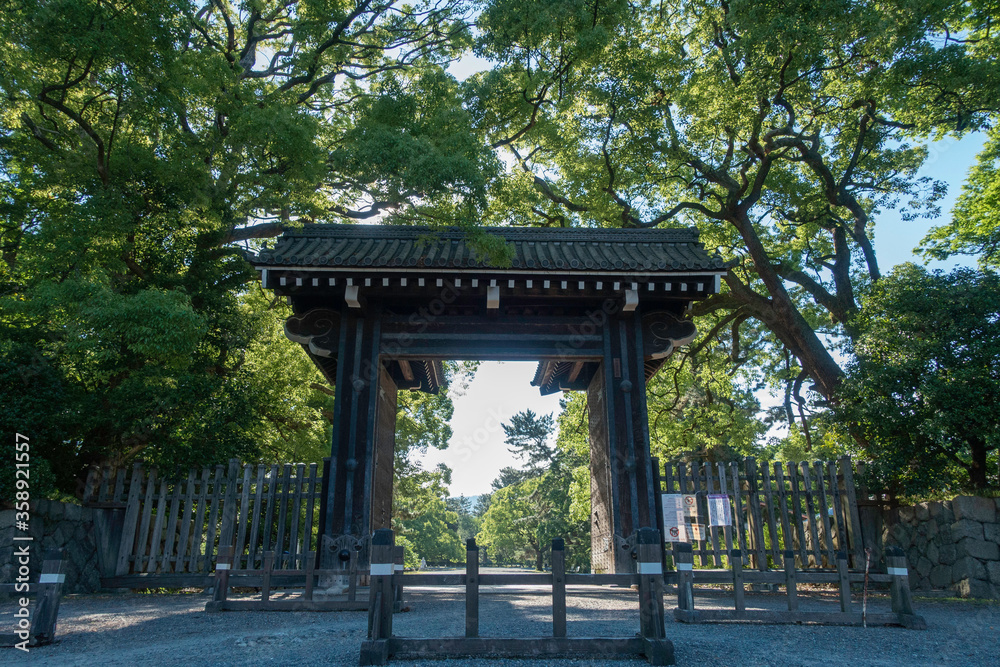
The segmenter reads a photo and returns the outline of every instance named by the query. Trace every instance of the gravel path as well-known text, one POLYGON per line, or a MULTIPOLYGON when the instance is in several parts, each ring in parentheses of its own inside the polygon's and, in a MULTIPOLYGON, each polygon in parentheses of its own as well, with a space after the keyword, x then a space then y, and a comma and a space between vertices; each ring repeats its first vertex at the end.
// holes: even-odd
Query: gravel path
MULTIPOLYGON (((57 644, 25 652, 0 648, 0 661, 10 664, 74 666, 135 665, 197 665, 316 664, 357 665, 360 643, 366 632, 365 612, 318 613, 234 612, 207 615, 203 609, 208 597, 202 594, 130 595, 67 596, 61 605, 57 644)), ((1000 666, 1000 604, 917 599, 917 611, 927 619, 928 632, 891 628, 743 625, 685 625, 668 620, 667 635, 674 643, 678 665, 760 666, 827 665, 875 666, 892 665, 1000 666)), ((620 589, 569 587, 569 636, 632 636, 639 627, 635 592, 620 589)), ((500 593, 483 586, 480 611, 482 636, 544 636, 550 633, 550 598, 548 591, 525 587, 500 593)), ((396 615, 393 629, 398 636, 455 636, 464 634, 464 597, 458 588, 408 590, 409 612, 396 615)), ((487 660, 457 659, 446 661, 392 661, 393 665, 592 665, 604 661, 573 660, 487 660)), ((802 609, 838 609, 835 594, 809 593, 802 598, 802 609)), ((781 596, 747 595, 748 608, 782 608, 781 596)), ((726 607, 728 597, 710 592, 697 597, 697 607, 726 607)), ((872 611, 888 610, 886 597, 874 598, 872 611)), ((620 660, 612 664, 625 666, 646 664, 643 660, 620 660)), ((11 619, 12 607, 0 606, 5 624, 11 619)))

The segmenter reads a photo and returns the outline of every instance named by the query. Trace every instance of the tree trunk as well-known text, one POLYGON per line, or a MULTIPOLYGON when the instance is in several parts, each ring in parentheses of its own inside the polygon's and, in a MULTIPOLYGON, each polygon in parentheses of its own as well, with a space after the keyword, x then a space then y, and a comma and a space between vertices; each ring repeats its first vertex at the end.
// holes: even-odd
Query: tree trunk
POLYGON ((971 438, 969 441, 971 452, 971 464, 968 469, 971 487, 977 490, 982 490, 988 487, 987 472, 987 449, 985 440, 978 438, 971 438))

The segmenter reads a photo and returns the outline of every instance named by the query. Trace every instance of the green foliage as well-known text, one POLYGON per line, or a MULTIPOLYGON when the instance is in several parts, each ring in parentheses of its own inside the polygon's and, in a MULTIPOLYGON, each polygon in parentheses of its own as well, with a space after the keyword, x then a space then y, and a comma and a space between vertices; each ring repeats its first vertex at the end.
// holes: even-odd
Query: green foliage
POLYGON ((397 521, 398 531, 407 539, 418 559, 422 558, 431 564, 447 564, 464 562, 465 550, 457 535, 458 521, 458 514, 448 510, 445 502, 441 497, 433 496, 421 505, 419 514, 397 521))
POLYGON ((1000 129, 995 128, 990 131, 987 142, 970 172, 952 213, 952 218, 949 224, 933 228, 922 243, 925 256, 937 259, 945 259, 954 255, 971 255, 977 257, 980 266, 984 269, 1000 269, 1000 129))
MULTIPOLYGON (((298 223, 397 217, 468 224, 480 207, 495 158, 474 134, 455 81, 444 73, 445 63, 469 43, 463 0, 427 0, 408 7, 386 4, 357 6, 303 0, 286 3, 59 1, 8 3, 0 15, 0 173, 0 364, 3 431, 30 434, 40 464, 49 461, 59 489, 72 494, 90 464, 124 465, 136 459, 163 466, 210 464, 233 456, 246 460, 319 460, 329 443, 323 412, 331 406, 321 378, 299 349, 281 336, 281 321, 289 311, 250 286, 255 277, 236 242, 248 249, 298 223)), ((419 413, 431 423, 401 422, 404 450, 415 441, 410 428, 429 428, 435 447, 448 440, 436 421, 450 417, 443 402, 419 413)))
POLYGON ((875 222, 881 212, 898 208, 905 217, 935 214, 944 186, 917 177, 927 150, 911 142, 914 135, 984 126, 996 112, 1000 79, 994 61, 998 41, 990 27, 994 10, 982 3, 836 1, 827 3, 689 0, 666 3, 517 2, 490 0, 479 18, 478 53, 498 63, 465 83, 470 109, 494 146, 506 154, 512 171, 491 186, 490 220, 505 219, 517 225, 618 227, 699 226, 702 241, 732 263, 723 294, 695 307, 695 316, 716 312, 744 331, 755 326, 767 330, 770 359, 790 353, 821 399, 830 401, 844 371, 830 349, 852 332, 846 325, 858 308, 857 292, 882 274, 872 244, 875 222), (978 40, 953 39, 968 33, 978 40))
POLYGON ((511 451, 527 462, 527 469, 516 475, 508 473, 507 477, 515 481, 502 487, 500 480, 494 481, 494 491, 484 512, 477 537, 478 543, 485 547, 491 560, 498 563, 533 563, 535 568, 540 570, 546 561, 553 538, 562 537, 567 545, 567 567, 589 566, 589 516, 577 517, 570 512, 573 503, 572 486, 576 469, 588 465, 572 450, 550 445, 553 423, 551 415, 539 416, 528 410, 512 416, 510 423, 503 425, 507 444, 512 446, 511 451))
POLYGON ((928 271, 913 264, 903 264, 878 283, 866 299, 856 325, 861 333, 853 349, 856 356, 844 393, 843 420, 859 424, 870 447, 863 453, 874 460, 869 470, 873 482, 895 494, 915 495, 933 490, 939 492, 980 491, 1000 485, 997 469, 1000 444, 1000 415, 996 408, 1000 399, 1000 307, 1000 278, 993 274, 958 268, 949 274, 928 271))

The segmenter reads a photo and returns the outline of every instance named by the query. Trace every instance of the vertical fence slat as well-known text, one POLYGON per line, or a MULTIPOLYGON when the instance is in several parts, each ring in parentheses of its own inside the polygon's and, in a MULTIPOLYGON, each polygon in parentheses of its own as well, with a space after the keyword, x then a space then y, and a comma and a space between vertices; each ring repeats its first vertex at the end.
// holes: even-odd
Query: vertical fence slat
POLYGON ((110 466, 103 466, 101 470, 99 491, 97 501, 100 503, 104 503, 109 501, 108 494, 109 483, 112 473, 110 466))
MULTIPOLYGON (((714 562, 716 567, 722 567, 722 561, 720 553, 720 549, 719 530, 718 526, 710 526, 710 521, 706 524, 711 534, 714 562)), ((714 493, 712 462, 706 461, 703 465, 703 470, 705 479, 706 501, 706 510, 708 502, 708 496, 714 493)), ((708 518, 708 513, 705 517, 708 518)))
POLYGON ((206 506, 208 502, 208 489, 210 481, 211 470, 210 466, 205 466, 202 470, 194 522, 189 565, 189 573, 195 573, 199 571, 202 560, 202 547, 204 542, 206 506))
POLYGON ((861 526, 851 462, 849 456, 843 456, 840 460, 848 508, 849 532, 849 537, 854 557, 854 567, 861 568, 864 562, 864 550, 861 532, 861 526))
MULTIPOLYGON (((691 480, 691 493, 696 496, 696 508, 699 507, 698 497, 704 495, 699 488, 701 485, 701 477, 700 468, 702 468, 702 463, 694 460, 689 467, 689 472, 691 480)), ((698 541, 700 561, 703 566, 711 564, 711 557, 707 548, 708 544, 707 535, 703 532, 702 539, 698 541)), ((697 515, 694 522, 700 522, 701 516, 697 515)))
POLYGON ((146 490, 142 510, 142 518, 138 541, 135 547, 134 571, 138 573, 145 570, 146 560, 146 556, 149 546, 149 530, 156 485, 156 480, 157 468, 152 468, 147 479, 146 490))
POLYGON ((802 507, 798 480, 797 467, 794 462, 788 462, 787 467, 791 489, 792 514, 799 543, 800 566, 803 570, 808 567, 808 559, 806 553, 806 534, 802 518, 802 507))
POLYGON ((732 462, 730 466, 734 498, 734 505, 736 516, 736 531, 738 539, 742 563, 748 563, 748 555, 749 551, 747 543, 746 528, 746 520, 744 507, 742 497, 742 481, 740 477, 738 463, 732 462))
POLYGON ((156 571, 156 567, 164 521, 164 516, 166 512, 167 484, 166 480, 161 480, 157 498, 156 515, 152 531, 145 571, 151 573, 156 571))
POLYGON ((799 465, 802 477, 807 511, 807 520, 811 542, 814 565, 818 567, 821 563, 821 550, 816 522, 816 510, 809 466, 808 462, 802 461, 799 465))
POLYGON ((788 497, 782 463, 777 462, 773 462, 774 478, 776 485, 778 502, 780 502, 779 513, 782 536, 781 550, 784 559, 784 551, 794 550, 794 539, 790 528, 789 519, 789 508, 788 497))
POLYGON ((772 490, 772 484, 767 463, 763 463, 760 467, 761 479, 763 486, 767 511, 766 518, 771 544, 770 552, 772 565, 776 568, 781 561, 779 547, 779 539, 775 517, 774 498, 772 490))
POLYGON ((754 552, 757 570, 766 570, 766 560, 762 517, 760 509, 759 478, 757 460, 752 457, 746 457, 745 462, 749 487, 749 506, 753 527, 754 552))
MULTIPOLYGON (((307 481, 307 486, 306 507, 304 529, 304 550, 307 554, 312 550, 313 534, 313 516, 315 509, 315 500, 318 493, 319 484, 317 482, 317 464, 312 462, 309 466, 309 475, 307 481)), ((319 552, 319 540, 317 539, 317 545, 315 550, 319 552)))
POLYGON ((187 570, 186 565, 189 561, 188 556, 188 550, 190 538, 193 506, 194 502, 195 484, 195 469, 189 470, 186 482, 186 489, 183 504, 183 509, 180 528, 180 536, 177 548, 177 557, 174 563, 174 572, 181 572, 187 570))
POLYGON ((252 521, 248 545, 247 563, 246 567, 249 569, 256 569, 258 549, 259 526, 263 504, 263 491, 265 483, 266 469, 266 465, 258 465, 257 470, 254 491, 254 497, 252 515, 252 521))
POLYGON ((815 461, 813 465, 818 495, 818 501, 820 508, 820 517, 824 535, 823 543, 825 547, 825 556, 829 567, 835 565, 835 554, 832 541, 829 501, 826 491, 826 478, 823 463, 819 461, 815 461))
POLYGON ((299 542, 299 528, 301 520, 302 488, 304 481, 304 464, 298 463, 295 469, 295 488, 291 511, 289 515, 290 527, 290 534, 289 538, 290 550, 290 567, 295 570, 303 560, 299 542))
POLYGON ((143 470, 140 463, 135 463, 133 467, 129 490, 128 502, 124 519, 122 537, 119 548, 116 575, 124 575, 129 574, 133 550, 140 513, 140 500, 142 496, 142 486, 143 470))
POLYGON ((270 469, 267 481, 268 490, 265 505, 265 516, 264 523, 262 527, 263 533, 262 551, 266 552, 272 550, 272 531, 274 527, 274 512, 276 500, 278 473, 278 464, 273 464, 270 469))
POLYGON ((237 497, 239 477, 239 461, 234 458, 229 460, 227 473, 225 479, 225 491, 222 502, 219 531, 219 546, 233 547, 235 535, 235 526, 237 515, 237 497))
MULTIPOLYGON (((238 527, 236 541, 236 545, 234 551, 234 566, 239 568, 244 558, 245 541, 247 530, 247 525, 250 521, 249 514, 249 497, 251 485, 251 465, 244 465, 243 470, 239 514, 237 519, 238 527)), ((248 563, 242 566, 248 569, 252 566, 248 563)))
MULTIPOLYGON (((726 470, 726 465, 719 461, 716 465, 720 491, 721 494, 729 495, 728 490, 726 470)), ((726 525, 723 529, 727 559, 729 558, 733 548, 732 526, 726 525)), ((728 497, 725 506, 727 512, 731 512, 728 497)))
POLYGON ((174 484, 174 489, 171 500, 170 507, 170 512, 164 529, 165 537, 165 543, 161 560, 161 572, 166 573, 174 570, 173 564, 180 558, 174 559, 174 548, 177 541, 178 525, 177 520, 181 493, 183 486, 178 475, 174 484))
POLYGON ((124 490, 125 468, 116 468, 115 480, 115 484, 111 501, 115 503, 123 502, 124 498, 124 490))
POLYGON ((281 569, 285 567, 285 563, 287 559, 287 552, 284 548, 288 506, 291 464, 283 464, 281 496, 279 508, 277 535, 274 548, 276 551, 276 565, 277 569, 281 569))
POLYGON ((212 562, 215 551, 215 544, 217 532, 219 515, 219 505, 222 500, 221 487, 224 476, 224 466, 216 465, 211 481, 212 489, 205 544, 205 548, 202 560, 204 571, 209 572, 213 570, 212 562))
POLYGON ((675 493, 674 488, 673 462, 667 461, 664 466, 664 483, 665 481, 664 493, 671 494, 675 493))
POLYGON ((834 511, 834 521, 836 525, 837 538, 835 544, 836 551, 848 552, 847 538, 847 524, 843 512, 843 504, 838 482, 838 476, 835 462, 831 461, 826 464, 831 492, 834 511))

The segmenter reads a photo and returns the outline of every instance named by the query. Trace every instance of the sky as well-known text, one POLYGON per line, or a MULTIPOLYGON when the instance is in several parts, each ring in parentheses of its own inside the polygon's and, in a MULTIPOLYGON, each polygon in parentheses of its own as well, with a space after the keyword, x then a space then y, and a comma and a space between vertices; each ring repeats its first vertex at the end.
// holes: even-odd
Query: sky
MULTIPOLYGON (((445 462, 453 471, 450 495, 474 496, 490 491, 490 484, 504 466, 520 467, 520 463, 507 449, 501 424, 508 421, 517 412, 530 409, 538 414, 559 413, 560 393, 542 397, 537 388, 529 385, 537 365, 533 362, 483 362, 473 380, 462 394, 453 397, 455 411, 451 424, 453 435, 447 450, 430 452, 421 460, 426 468, 445 462)), ((909 261, 924 263, 913 251, 932 226, 946 223, 966 176, 985 140, 985 133, 968 135, 960 140, 946 138, 929 145, 929 155, 919 174, 948 183, 948 196, 940 203, 942 216, 936 220, 924 219, 905 221, 894 210, 876 217, 875 250, 884 274, 894 265, 909 261)), ((448 69, 461 80, 490 66, 488 61, 468 56, 448 69)), ((972 261, 951 260, 928 263, 931 268, 949 269, 958 264, 971 265, 972 261)), ((775 401, 761 395, 762 403, 771 404, 775 401)))

